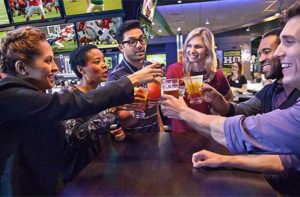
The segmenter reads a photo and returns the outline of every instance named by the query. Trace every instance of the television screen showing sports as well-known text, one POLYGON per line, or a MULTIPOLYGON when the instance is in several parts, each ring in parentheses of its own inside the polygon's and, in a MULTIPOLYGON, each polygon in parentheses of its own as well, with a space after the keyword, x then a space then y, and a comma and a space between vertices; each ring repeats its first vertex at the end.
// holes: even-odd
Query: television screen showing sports
POLYGON ((147 18, 149 21, 153 22, 154 15, 155 11, 156 5, 157 0, 144 0, 141 12, 143 16, 147 18))
POLYGON ((77 25, 77 31, 79 38, 80 45, 89 44, 94 44, 98 46, 100 48, 113 48, 118 47, 118 44, 116 39, 115 38, 116 33, 117 29, 121 24, 122 22, 122 18, 120 17, 115 17, 117 18, 98 19, 100 20, 86 21, 78 22, 77 25))
POLYGON ((166 65, 166 54, 147 54, 146 57, 147 61, 154 62, 158 62, 158 63, 166 65))
POLYGON ((0 0, 0 25, 9 24, 9 21, 7 13, 4 2, 4 0, 0 0))
POLYGON ((77 47, 77 41, 76 43, 74 24, 61 24, 59 25, 53 25, 49 26, 39 27, 38 28, 46 34, 47 41, 48 41, 52 48, 55 53, 58 52, 66 52, 71 51, 77 47))
POLYGON ((5 37, 7 32, 3 31, 0 31, 0 39, 4 37, 4 35, 5 37))
POLYGON ((68 16, 83 14, 90 13, 107 11, 122 10, 122 0, 63 0, 66 14, 68 16))
POLYGON ((61 17, 59 4, 58 1, 60 0, 9 0, 9 8, 11 12, 14 23, 28 22, 33 21, 52 19, 61 17))

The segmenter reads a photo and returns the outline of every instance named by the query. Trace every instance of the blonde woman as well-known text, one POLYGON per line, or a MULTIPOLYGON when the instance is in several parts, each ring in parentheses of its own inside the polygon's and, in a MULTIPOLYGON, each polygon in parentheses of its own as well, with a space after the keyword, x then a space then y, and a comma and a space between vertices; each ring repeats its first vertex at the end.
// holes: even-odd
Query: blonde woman
MULTIPOLYGON (((177 78, 181 79, 185 76, 203 75, 204 82, 213 87, 223 95, 228 100, 232 98, 232 93, 230 87, 226 78, 221 70, 217 70, 217 60, 215 50, 215 46, 214 35, 208 28, 204 27, 200 27, 191 31, 188 35, 185 41, 183 51, 183 56, 184 60, 183 64, 177 63, 173 64, 169 66, 166 74, 167 78, 177 78)), ((173 132, 184 132, 195 131, 184 122, 179 120, 171 119, 171 126, 173 132)), ((189 104, 187 96, 183 96, 186 102, 191 108, 203 113, 210 114, 212 110, 209 103, 204 102, 200 104, 189 104)))

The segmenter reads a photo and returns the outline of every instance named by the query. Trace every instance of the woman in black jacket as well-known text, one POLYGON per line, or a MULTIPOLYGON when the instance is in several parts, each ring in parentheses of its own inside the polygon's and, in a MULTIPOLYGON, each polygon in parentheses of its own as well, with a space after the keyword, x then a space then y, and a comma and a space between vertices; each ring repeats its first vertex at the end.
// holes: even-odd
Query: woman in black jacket
POLYGON ((133 86, 135 86, 152 81, 154 77, 161 76, 162 71, 154 64, 143 69, 118 81, 109 83, 107 86, 90 91, 87 93, 76 92, 62 95, 56 94, 50 95, 43 92, 53 87, 55 73, 59 70, 54 61, 53 52, 47 41, 44 33, 37 29, 30 27, 23 27, 9 33, 1 40, 0 63, 3 72, 9 75, 0 81, 0 176, 0 194, 5 196, 12 195, 53 195, 57 194, 60 184, 59 184, 62 171, 62 161, 65 130, 60 121, 62 120, 80 117, 90 115, 111 107, 121 105, 133 101, 133 86))

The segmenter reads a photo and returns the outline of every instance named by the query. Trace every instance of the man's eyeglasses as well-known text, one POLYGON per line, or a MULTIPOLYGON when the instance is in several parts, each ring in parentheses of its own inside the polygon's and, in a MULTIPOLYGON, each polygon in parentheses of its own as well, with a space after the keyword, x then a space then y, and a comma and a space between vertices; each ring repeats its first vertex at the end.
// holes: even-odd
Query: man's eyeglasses
POLYGON ((125 41, 122 42, 122 44, 124 44, 129 43, 127 44, 131 47, 135 47, 137 44, 138 41, 141 45, 145 45, 146 44, 146 40, 147 40, 145 36, 143 36, 138 39, 132 39, 125 41))

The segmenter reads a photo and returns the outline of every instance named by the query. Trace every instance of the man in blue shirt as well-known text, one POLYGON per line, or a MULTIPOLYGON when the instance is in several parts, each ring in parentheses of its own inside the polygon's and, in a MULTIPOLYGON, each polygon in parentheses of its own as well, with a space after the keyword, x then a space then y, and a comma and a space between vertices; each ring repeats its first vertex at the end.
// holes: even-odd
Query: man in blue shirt
MULTIPOLYGON (((135 20, 130 20, 124 22, 117 31, 116 38, 119 44, 119 49, 123 55, 123 59, 121 63, 115 67, 113 71, 109 74, 109 81, 117 80, 123 77, 131 74, 141 69, 145 66, 154 65, 149 62, 145 62, 146 47, 147 47, 146 41, 146 36, 143 30, 140 25, 139 21, 135 20)), ((132 111, 119 110, 118 115, 122 128, 126 131, 138 131, 142 132, 155 131, 163 131, 163 126, 159 111, 157 106, 153 106, 145 109, 145 117, 141 118, 135 118, 132 111)), ((160 64, 154 63, 158 66, 160 64)))
MULTIPOLYGON (((232 103, 225 100, 221 94, 211 87, 205 87, 201 89, 206 95, 207 101, 211 103, 217 113, 218 111, 223 115, 230 116, 242 114, 247 116, 270 112, 271 110, 287 108, 287 104, 291 105, 295 104, 296 100, 300 95, 298 91, 290 88, 284 84, 282 84, 282 70, 279 58, 274 56, 275 51, 280 43, 279 35, 280 35, 282 29, 275 29, 265 34, 262 39, 258 48, 259 54, 259 61, 262 66, 262 69, 267 79, 276 79, 276 81, 272 84, 267 85, 253 97, 249 100, 241 103, 232 103)), ((236 156, 222 155, 205 150, 202 150, 193 154, 194 167, 198 168, 203 167, 231 167, 260 172, 268 174, 266 177, 274 188, 285 194, 294 194, 296 189, 295 185, 298 181, 294 180, 299 178, 298 168, 300 167, 300 161, 299 156, 295 155, 240 155, 236 156)))
MULTIPOLYGON (((228 148, 232 153, 249 153, 253 152, 291 154, 300 154, 300 132, 298 132, 300 124, 300 99, 292 106, 286 109, 278 109, 268 113, 254 116, 250 116, 240 115, 228 118, 218 116, 202 114, 191 109, 186 105, 182 98, 178 99, 167 95, 162 96, 166 99, 163 103, 165 116, 172 118, 182 119, 198 131, 211 137, 228 148)), ((287 10, 285 17, 286 24, 280 36, 281 43, 276 50, 274 55, 280 58, 283 70, 283 83, 291 88, 295 88, 300 90, 300 8, 300 2, 296 2, 292 7, 287 10)))

